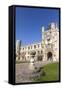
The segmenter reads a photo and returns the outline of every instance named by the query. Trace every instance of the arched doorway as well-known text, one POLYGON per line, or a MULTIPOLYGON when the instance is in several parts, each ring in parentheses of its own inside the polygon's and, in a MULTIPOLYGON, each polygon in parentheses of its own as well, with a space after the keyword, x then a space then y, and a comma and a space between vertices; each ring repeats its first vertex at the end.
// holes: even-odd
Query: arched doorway
POLYGON ((52 52, 48 52, 47 55, 47 60, 52 60, 52 52))

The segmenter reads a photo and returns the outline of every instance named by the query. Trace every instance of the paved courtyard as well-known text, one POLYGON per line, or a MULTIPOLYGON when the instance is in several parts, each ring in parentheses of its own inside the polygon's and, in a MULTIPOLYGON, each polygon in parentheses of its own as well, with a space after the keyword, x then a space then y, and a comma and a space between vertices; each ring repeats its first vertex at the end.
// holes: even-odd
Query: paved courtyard
POLYGON ((42 67, 46 64, 51 63, 51 61, 45 62, 44 62, 38 61, 40 62, 35 62, 33 67, 33 63, 22 63, 16 64, 16 83, 22 83, 29 82, 33 82, 33 81, 32 77, 31 79, 32 73, 34 70, 34 66, 37 67, 42 67))

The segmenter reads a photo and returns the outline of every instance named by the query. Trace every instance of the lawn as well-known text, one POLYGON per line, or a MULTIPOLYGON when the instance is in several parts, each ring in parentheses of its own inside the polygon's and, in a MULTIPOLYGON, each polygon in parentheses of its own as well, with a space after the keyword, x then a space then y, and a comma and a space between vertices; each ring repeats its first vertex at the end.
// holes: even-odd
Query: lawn
POLYGON ((55 63, 51 63, 44 66, 43 69, 41 69, 44 73, 44 75, 41 75, 41 76, 34 79, 35 82, 39 82, 48 81, 58 81, 59 79, 59 63, 57 62, 55 63))

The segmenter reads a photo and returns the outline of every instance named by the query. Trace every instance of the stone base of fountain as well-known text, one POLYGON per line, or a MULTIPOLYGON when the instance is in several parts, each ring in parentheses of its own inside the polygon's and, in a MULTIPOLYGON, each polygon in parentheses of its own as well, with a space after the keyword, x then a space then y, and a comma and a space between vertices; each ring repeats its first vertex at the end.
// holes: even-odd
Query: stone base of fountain
POLYGON ((37 67, 34 67, 36 68, 32 71, 31 76, 32 80, 34 78, 40 77, 42 74, 41 68, 37 67))
POLYGON ((40 66, 38 62, 36 62, 33 58, 29 61, 31 61, 29 66, 31 73, 30 71, 30 76, 29 76, 31 79, 36 78, 41 76, 42 72, 41 68, 42 70, 41 64, 40 66), (35 62, 34 63, 34 61, 35 61, 35 62))

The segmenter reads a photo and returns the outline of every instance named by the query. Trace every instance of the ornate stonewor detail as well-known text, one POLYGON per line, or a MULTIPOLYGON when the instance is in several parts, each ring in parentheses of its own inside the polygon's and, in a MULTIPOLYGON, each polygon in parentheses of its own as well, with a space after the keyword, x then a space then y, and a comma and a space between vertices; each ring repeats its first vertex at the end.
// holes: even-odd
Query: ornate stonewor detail
POLYGON ((45 29, 43 25, 41 30, 42 38, 41 42, 37 43, 33 43, 29 45, 23 46, 21 46, 21 41, 19 40, 16 41, 16 60, 25 61, 30 61, 30 59, 32 63, 34 58, 34 61, 38 61, 36 60, 40 61, 38 60, 45 61, 59 61, 59 29, 56 23, 52 23, 48 25, 47 30, 46 27, 45 29))

